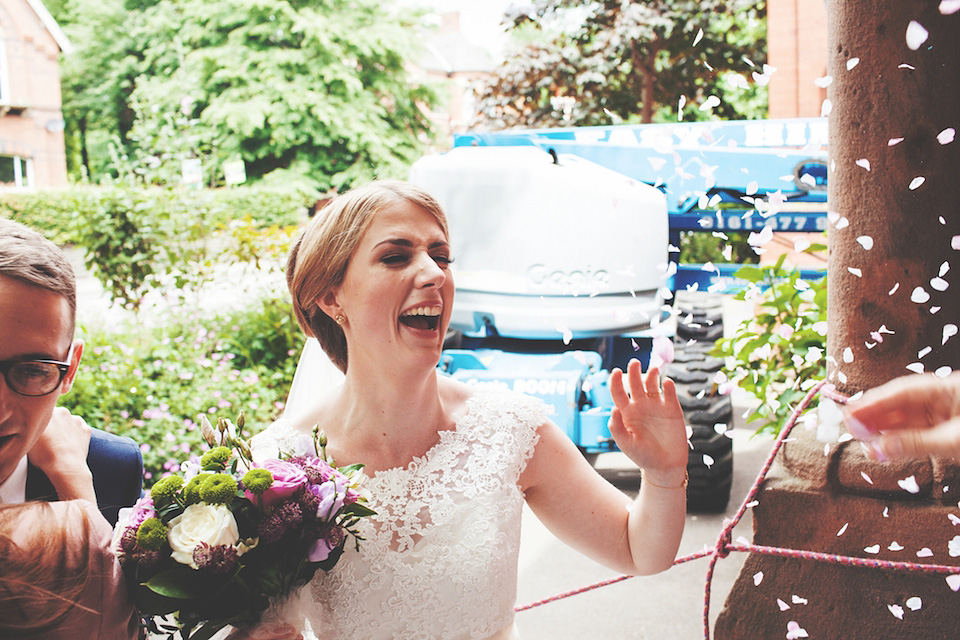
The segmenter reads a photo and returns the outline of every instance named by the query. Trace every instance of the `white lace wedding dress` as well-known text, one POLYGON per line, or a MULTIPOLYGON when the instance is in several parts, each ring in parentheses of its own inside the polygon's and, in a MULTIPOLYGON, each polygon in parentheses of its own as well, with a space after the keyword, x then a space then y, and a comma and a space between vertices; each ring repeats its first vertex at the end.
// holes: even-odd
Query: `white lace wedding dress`
MULTIPOLYGON (((417 640, 518 639, 513 622, 517 583, 517 565, 523 497, 517 483, 538 439, 537 429, 546 419, 544 405, 538 400, 508 391, 479 389, 468 402, 468 410, 453 430, 441 432, 440 440, 423 457, 414 459, 407 467, 377 472, 367 483, 377 515, 363 520, 359 526, 365 538, 358 552, 350 545, 331 573, 318 572, 312 582, 274 613, 301 630, 308 621, 304 637, 321 639, 417 640)), ((310 440, 284 417, 253 439, 254 456, 276 456, 278 450, 302 451, 310 440)))

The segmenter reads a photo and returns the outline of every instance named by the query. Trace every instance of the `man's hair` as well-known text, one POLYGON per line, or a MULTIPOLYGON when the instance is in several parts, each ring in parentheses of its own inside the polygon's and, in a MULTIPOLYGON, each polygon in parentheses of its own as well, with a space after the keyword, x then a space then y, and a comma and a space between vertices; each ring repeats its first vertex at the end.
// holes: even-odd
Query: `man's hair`
POLYGON ((27 284, 48 290, 62 296, 67 300, 70 310, 70 331, 72 336, 76 313, 76 277, 72 266, 60 248, 37 232, 20 223, 7 219, 0 218, 0 275, 12 278, 27 284))

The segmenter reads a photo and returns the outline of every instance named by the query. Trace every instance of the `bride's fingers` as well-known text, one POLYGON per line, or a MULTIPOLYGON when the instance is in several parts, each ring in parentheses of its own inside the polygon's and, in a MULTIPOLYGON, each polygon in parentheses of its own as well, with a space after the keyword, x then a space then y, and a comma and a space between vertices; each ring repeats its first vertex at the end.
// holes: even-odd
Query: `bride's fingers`
POLYGON ((621 407, 626 406, 629 402, 629 398, 624 387, 623 378, 623 373, 619 368, 615 368, 611 374, 609 380, 609 391, 616 407, 621 407))
POLYGON ((661 392, 660 387, 659 369, 655 366, 649 369, 646 376, 645 387, 647 395, 652 396, 659 396, 661 392))
POLYGON ((642 367, 639 361, 634 358, 628 364, 628 381, 630 388, 631 397, 635 400, 639 399, 646 392, 643 380, 643 374, 642 367))

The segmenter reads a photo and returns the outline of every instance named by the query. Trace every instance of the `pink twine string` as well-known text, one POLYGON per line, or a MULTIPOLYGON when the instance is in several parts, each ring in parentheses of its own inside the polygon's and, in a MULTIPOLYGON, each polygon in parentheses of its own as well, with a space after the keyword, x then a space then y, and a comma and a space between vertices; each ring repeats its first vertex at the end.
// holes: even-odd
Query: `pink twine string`
MULTIPOLYGON (((899 562, 749 544, 731 544, 732 532, 754 501, 779 451, 803 412, 818 393, 840 404, 847 404, 847 397, 835 391, 834 387, 822 380, 812 387, 792 413, 782 429, 757 477, 733 518, 726 520, 713 548, 677 558, 672 564, 676 565, 709 556, 710 560, 705 579, 703 615, 704 639, 710 640, 710 613, 711 587, 716 564, 719 559, 727 556, 731 551, 753 553, 810 560, 834 564, 891 570, 940 574, 960 574, 960 566, 899 562)), ((515 611, 520 612, 629 579, 630 575, 620 576, 517 607, 515 611)))

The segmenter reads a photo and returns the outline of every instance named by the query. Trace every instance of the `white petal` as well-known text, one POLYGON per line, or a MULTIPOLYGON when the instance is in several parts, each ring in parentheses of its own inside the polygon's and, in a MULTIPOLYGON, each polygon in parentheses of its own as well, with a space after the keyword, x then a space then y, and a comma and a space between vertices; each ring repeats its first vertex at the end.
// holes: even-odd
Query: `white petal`
POLYGON ((946 15, 950 15, 960 10, 960 0, 942 0, 939 5, 939 10, 941 14, 946 15))
POLYGON ((955 324, 949 323, 944 325, 942 335, 942 344, 945 344, 947 340, 952 337, 958 333, 958 326, 955 324))
POLYGON ((854 57, 847 60, 846 64, 846 68, 848 71, 851 70, 858 65, 860 61, 860 57, 854 57))
POLYGON ((869 172, 871 167, 870 162, 867 158, 862 158, 857 160, 856 160, 855 164, 863 168, 869 172))
POLYGON ((888 142, 888 146, 894 146, 898 144, 904 140, 903 136, 897 138, 891 138, 888 142))
POLYGON ((702 29, 703 28, 699 29, 697 34, 693 42, 693 46, 695 46, 700 42, 703 37, 704 34, 702 29))
POLYGON ((757 586, 762 582, 763 576, 763 572, 761 571, 754 574, 753 579, 755 586, 757 586))
POLYGON ((871 250, 874 245, 874 241, 871 236, 863 235, 865 236, 860 236, 856 239, 859 244, 866 250, 871 250))
POLYGON ((880 549, 880 546, 881 545, 877 544, 864 548, 865 553, 875 554, 879 553, 880 549))
POLYGON ((831 113, 832 109, 832 103, 829 99, 825 99, 822 104, 821 109, 821 117, 827 117, 831 113))
POLYGON ((790 606, 785 602, 781 599, 778 598, 777 601, 778 606, 782 612, 790 609, 790 606))
POLYGON ((925 182, 925 178, 921 176, 917 176, 919 177, 914 178, 909 185, 909 190, 915 190, 921 186, 925 182))
POLYGON ((960 235, 956 235, 951 238, 951 248, 955 250, 960 250, 960 235))
POLYGON ((847 530, 848 526, 849 523, 845 523, 836 534, 838 537, 843 534, 847 530))
POLYGON ((862 273, 861 269, 852 267, 848 267, 847 270, 852 274, 858 277, 862 277, 862 273))
POLYGON ((867 482, 872 485, 874 484, 872 480, 868 474, 862 471, 861 470, 861 475, 865 480, 867 482))
POLYGON ((838 230, 846 228, 849 224, 849 220, 845 217, 840 217, 838 221, 836 222, 835 227, 838 230))
POLYGON ((907 599, 906 603, 907 607, 913 611, 919 610, 922 606, 922 601, 920 597, 915 596, 907 599))
POLYGON ((888 546, 888 550, 893 551, 899 551, 905 549, 902 545, 895 541, 894 541, 888 546))
POLYGON ((911 295, 911 301, 919 304, 926 303, 930 298, 930 294, 921 287, 916 287, 913 291, 911 295))
POLYGON ((843 349, 842 356, 844 363, 849 363, 853 362, 854 358, 852 350, 849 346, 843 349))
POLYGON ((930 346, 926 346, 918 352, 918 359, 921 359, 927 355, 933 350, 930 346))
POLYGON ((949 261, 945 261, 941 264, 938 275, 942 277, 948 273, 950 268, 949 261))
POLYGON ((945 579, 949 587, 956 593, 960 588, 960 574, 953 574, 946 577, 945 579))
POLYGON ((833 80, 832 76, 827 75, 822 77, 817 78, 813 81, 815 85, 820 88, 825 88, 831 85, 833 80))
POLYGON ((896 604, 891 604, 893 605, 888 605, 888 608, 892 614, 896 617, 901 620, 903 619, 904 612, 902 607, 896 604))
POLYGON ((915 373, 920 374, 924 373, 924 365, 919 362, 914 362, 914 363, 907 364, 905 368, 915 373))
POLYGON ((952 372, 952 367, 945 365, 938 368, 933 372, 935 376, 943 378, 949 376, 952 372))
POLYGON ((918 484, 914 475, 911 475, 904 479, 896 481, 901 488, 910 493, 914 494, 919 493, 920 489, 918 484))
POLYGON ((927 39, 929 35, 928 31, 919 23, 915 21, 911 21, 908 26, 906 32, 906 42, 908 47, 912 50, 917 50, 927 39))
POLYGON ((916 557, 921 558, 931 557, 934 555, 931 549, 924 547, 916 553, 916 557))
POLYGON ((710 95, 703 103, 698 110, 704 111, 712 108, 718 106, 721 102, 719 98, 714 95, 710 95))
POLYGON ((931 279, 930 284, 932 288, 938 291, 945 291, 949 287, 949 283, 945 280, 939 277, 931 279))
POLYGON ((953 142, 955 138, 955 130, 952 128, 946 128, 938 134, 937 138, 940 144, 943 145, 953 142))
POLYGON ((892 289, 888 292, 888 295, 892 295, 898 290, 899 286, 899 281, 897 284, 896 282, 892 289))

